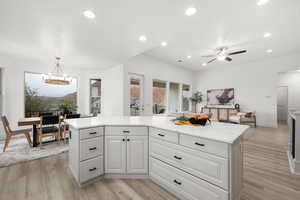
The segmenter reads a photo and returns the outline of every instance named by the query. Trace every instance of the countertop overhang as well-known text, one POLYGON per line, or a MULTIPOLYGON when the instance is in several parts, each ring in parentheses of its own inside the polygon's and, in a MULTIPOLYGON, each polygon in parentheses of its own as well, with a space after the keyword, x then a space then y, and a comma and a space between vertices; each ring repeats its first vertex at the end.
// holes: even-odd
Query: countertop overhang
POLYGON ((68 119, 67 122, 73 129, 83 129, 95 127, 100 126, 145 126, 162 129, 179 133, 203 138, 231 144, 245 132, 249 127, 248 125, 242 125, 226 123, 217 122, 213 122, 204 126, 175 125, 173 121, 170 120, 174 119, 172 117, 158 116, 139 116, 135 117, 123 116, 99 117, 86 118, 72 119, 68 119))

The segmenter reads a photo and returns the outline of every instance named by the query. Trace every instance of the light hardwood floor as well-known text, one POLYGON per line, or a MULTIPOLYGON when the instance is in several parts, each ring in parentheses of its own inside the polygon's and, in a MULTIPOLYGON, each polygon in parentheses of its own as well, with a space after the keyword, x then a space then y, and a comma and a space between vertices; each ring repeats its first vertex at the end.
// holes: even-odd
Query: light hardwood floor
POLYGON ((289 168, 287 156, 288 131, 287 126, 281 124, 278 129, 268 128, 252 128, 248 130, 244 137, 244 171, 243 190, 241 200, 300 200, 300 176, 292 175, 289 168))
MULTIPOLYGON (((67 153, 60 155, 16 165, 10 167, 0 168, 0 199, 5 200, 104 200, 176 200, 174 196, 151 181, 149 180, 127 180, 111 179, 102 180, 86 188, 79 188, 70 173, 67 166, 67 153)), ((252 128, 247 131, 244 138, 244 159, 245 163, 244 174, 244 188, 242 194, 241 200, 300 200, 300 176, 295 176, 290 173, 286 154, 287 144, 287 126, 281 125, 278 129, 264 128, 252 128)))

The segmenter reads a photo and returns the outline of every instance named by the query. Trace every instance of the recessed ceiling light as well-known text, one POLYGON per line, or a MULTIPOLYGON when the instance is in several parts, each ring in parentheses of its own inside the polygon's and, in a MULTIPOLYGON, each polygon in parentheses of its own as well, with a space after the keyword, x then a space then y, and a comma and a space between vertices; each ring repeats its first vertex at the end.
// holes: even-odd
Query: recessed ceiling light
POLYGON ((274 52, 273 51, 272 49, 269 49, 265 52, 270 53, 274 52))
POLYGON ((202 66, 207 66, 207 63, 202 63, 202 66))
POLYGON ((161 43, 161 46, 165 47, 166 45, 167 47, 167 41, 166 43, 165 41, 161 43))
POLYGON ((191 16, 195 14, 197 11, 198 10, 194 7, 188 7, 190 8, 186 9, 185 13, 187 16, 191 16))
POLYGON ((264 33, 264 38, 267 38, 271 36, 273 34, 268 32, 266 33, 264 33))
POLYGON ((143 42, 147 41, 147 37, 145 35, 141 35, 139 38, 140 41, 143 42))
POLYGON ((258 6, 262 6, 267 4, 269 1, 270 0, 259 0, 257 3, 258 6))
POLYGON ((187 58, 190 59, 193 57, 190 55, 188 55, 187 58))
POLYGON ((89 19, 93 19, 97 16, 94 14, 95 13, 90 10, 85 10, 83 13, 84 16, 89 19))

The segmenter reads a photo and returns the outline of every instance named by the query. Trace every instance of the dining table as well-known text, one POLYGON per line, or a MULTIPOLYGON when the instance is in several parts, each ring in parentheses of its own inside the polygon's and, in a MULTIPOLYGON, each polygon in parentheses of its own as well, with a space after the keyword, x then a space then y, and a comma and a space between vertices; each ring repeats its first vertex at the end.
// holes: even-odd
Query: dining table
MULTIPOLYGON (((32 132, 33 142, 32 143, 33 147, 37 147, 39 143, 38 140, 37 125, 39 125, 41 120, 41 117, 29 117, 25 118, 22 118, 18 120, 18 126, 32 126, 32 132)), ((90 117, 89 115, 80 115, 80 118, 85 118, 90 117)), ((61 116, 62 118, 64 117, 62 116, 61 116)))

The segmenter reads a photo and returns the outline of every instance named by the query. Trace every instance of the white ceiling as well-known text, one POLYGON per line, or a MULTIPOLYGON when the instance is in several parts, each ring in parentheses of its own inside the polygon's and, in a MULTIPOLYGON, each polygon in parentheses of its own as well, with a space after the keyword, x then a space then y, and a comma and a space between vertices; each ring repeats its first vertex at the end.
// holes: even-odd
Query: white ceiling
MULTIPOLYGON (((158 58, 166 62, 197 70, 203 68, 200 63, 208 61, 200 56, 219 46, 228 45, 235 49, 248 49, 248 54, 233 56, 234 61, 230 64, 246 62, 265 58, 266 56, 273 56, 284 55, 300 49, 300 0, 270 0, 270 3, 262 7, 256 6, 257 0, 138 0, 53 0, 49 1, 35 0, 0 0, 0 55, 15 58, 21 57, 48 62, 54 62, 54 56, 61 56, 66 66, 85 68, 105 67, 124 62, 129 58, 141 53, 158 58), (96 15, 95 20, 90 20, 83 17, 82 12, 87 9, 93 10, 96 15), (184 15, 185 9, 193 5, 199 10, 195 15, 189 17, 184 15), (141 43, 138 39, 141 34, 145 34, 149 40, 145 43, 141 43), (264 32, 271 32, 272 36, 268 38, 263 38, 264 32), (159 46, 162 41, 167 41, 169 46, 163 47, 159 46), (265 52, 270 47, 274 52, 270 55, 265 52), (184 62, 180 64, 175 61, 182 58, 184 62), (191 59, 186 59, 186 55, 192 55, 191 59)), ((206 67, 211 67, 222 64, 224 62, 216 62, 206 67)))

